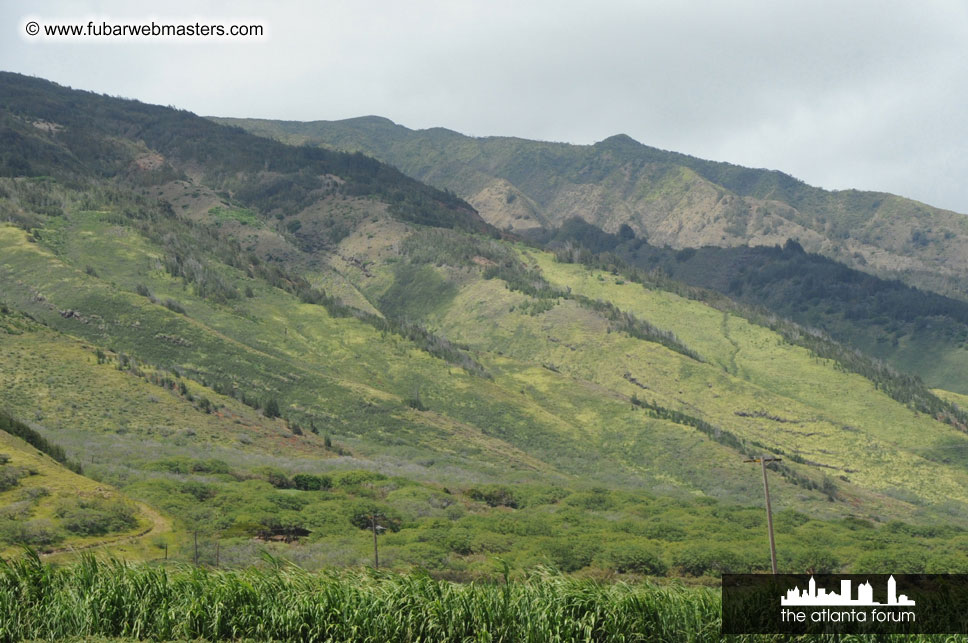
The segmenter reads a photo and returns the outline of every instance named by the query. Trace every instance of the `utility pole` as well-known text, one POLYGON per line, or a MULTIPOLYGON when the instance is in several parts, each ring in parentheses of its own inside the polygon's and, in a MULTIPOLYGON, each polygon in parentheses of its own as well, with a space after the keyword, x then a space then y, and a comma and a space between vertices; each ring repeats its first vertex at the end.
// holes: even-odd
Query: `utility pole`
POLYGON ((376 520, 377 514, 370 514, 373 537, 374 555, 374 568, 379 569, 378 547, 377 530, 377 525, 376 520))
POLYGON ((765 500, 769 540, 771 557, 772 572, 775 576, 778 573, 776 551, 773 527, 771 505, 766 466, 767 462, 781 462, 782 458, 769 457, 764 455, 759 458, 750 459, 743 461, 749 463, 761 463, 765 496, 765 500))

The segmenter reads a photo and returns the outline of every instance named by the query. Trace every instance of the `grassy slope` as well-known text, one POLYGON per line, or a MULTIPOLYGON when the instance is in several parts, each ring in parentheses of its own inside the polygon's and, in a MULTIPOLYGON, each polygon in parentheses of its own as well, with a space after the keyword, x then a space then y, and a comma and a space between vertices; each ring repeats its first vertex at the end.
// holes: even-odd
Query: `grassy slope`
MULTIPOLYGON (((2 236, 7 282, 30 273, 32 285, 11 288, 17 303, 62 329, 164 366, 178 365, 199 379, 231 376, 244 390, 279 395, 289 416, 307 412, 327 423, 326 430, 365 454, 403 460, 443 454, 446 465, 488 471, 510 458, 521 470, 590 475, 624 485, 636 479, 650 487, 697 490, 738 499, 755 497, 756 485, 734 454, 697 430, 647 416, 627 403, 632 395, 703 419, 742 438, 804 457, 821 466, 801 467, 818 484, 826 473, 846 498, 862 498, 874 512, 911 512, 911 508, 889 495, 935 503, 964 501, 965 473, 958 467, 939 467, 925 458, 965 441, 960 433, 899 406, 858 376, 841 373, 761 327, 669 293, 648 290, 535 253, 524 257, 552 282, 593 298, 607 299, 661 328, 672 330, 708 362, 702 364, 657 345, 607 331, 602 317, 567 300, 536 316, 512 310, 527 298, 464 270, 451 303, 431 316, 447 335, 476 347, 494 380, 472 376, 353 319, 330 317, 322 307, 295 303, 289 294, 252 282, 256 296, 228 307, 197 298, 163 271, 151 269, 152 245, 138 234, 120 232, 93 213, 85 213, 44 237, 56 255, 9 227, 2 236), (130 292, 143 283, 159 299, 176 298, 185 306, 186 318, 130 292), (57 314, 69 308, 84 316, 97 309, 104 320, 97 326, 57 314), (416 389, 429 410, 415 413, 401 402, 416 389), (159 329, 192 343, 188 347, 157 340, 159 329), (759 411, 790 421, 774 421, 755 416, 759 411), (97 278, 69 265, 93 267, 97 278), (377 420, 360 427, 357 419, 368 415, 377 420), (680 457, 686 447, 697 453, 686 460, 680 457), (47 302, 32 301, 40 291, 47 302)), ((789 491, 829 512, 821 497, 791 486, 789 491)), ((380 289, 393 280, 373 276, 372 299, 380 289)), ((399 262, 373 269, 399 275, 399 262)), ((297 444, 318 439, 305 435, 297 444)))
POLYGON ((942 399, 952 403, 963 409, 968 408, 968 395, 958 393, 942 389, 932 389, 933 393, 942 399))
MULTIPOLYGON (((447 454, 460 453, 460 474, 483 466, 502 479, 512 479, 515 467, 529 473, 560 471, 587 475, 598 469, 596 477, 624 484, 645 478, 650 486, 666 484, 691 490, 699 461, 689 463, 683 474, 670 472, 660 461, 647 467, 623 456, 626 467, 602 469, 597 458, 612 458, 615 447, 589 454, 576 446, 597 438, 602 427, 618 421, 635 427, 637 416, 623 397, 603 394, 602 388, 548 371, 535 364, 493 355, 494 381, 478 379, 351 319, 334 319, 318 306, 294 304, 290 295, 254 284, 258 296, 246 301, 245 317, 192 298, 164 273, 143 270, 145 259, 135 259, 145 242, 135 235, 93 233, 100 225, 95 214, 85 214, 71 234, 51 235, 50 242, 72 261, 95 268, 98 278, 70 269, 38 245, 24 243, 22 233, 7 228, 6 268, 18 263, 21 270, 35 275, 45 272, 67 286, 60 292, 38 283, 46 298, 63 297, 56 310, 118 307, 117 296, 108 299, 112 306, 92 301, 90 291, 110 281, 123 291, 146 283, 157 298, 177 297, 189 313, 189 320, 135 296, 119 295, 138 308, 129 314, 138 318, 144 340, 160 346, 138 346, 138 340, 117 332, 92 332, 91 325, 64 319, 43 305, 33 311, 70 332, 87 334, 94 341, 152 359, 166 358, 165 365, 179 363, 176 350, 182 347, 191 359, 187 367, 208 376, 207 354, 217 355, 220 366, 243 383, 262 373, 247 372, 255 363, 231 364, 252 352, 228 336, 257 344, 262 359, 257 366, 263 373, 273 355, 289 370, 297 359, 301 378, 331 380, 325 373, 340 373, 323 398, 307 398, 307 408, 323 418, 324 430, 366 455, 391 457, 401 467, 406 460, 436 456, 438 475, 447 475, 447 454), (368 426, 343 429, 355 409, 349 400, 363 396, 371 406, 390 406, 390 413, 368 410, 372 418, 368 426), (164 323, 167 336, 190 338, 192 346, 183 347, 154 339, 153 326, 164 323), (415 413, 400 402, 416 388, 430 410, 415 413), (220 329, 215 339, 208 339, 200 324, 220 329), (60 247, 57 239, 70 239, 60 247)), ((77 387, 77 399, 90 395, 91 401, 57 405, 58 426, 68 425, 65 414, 101 408, 105 390, 118 391, 118 383, 92 382, 92 387, 77 387)), ((138 411, 119 410, 117 421, 110 415, 102 420, 134 425, 141 432, 164 422, 137 404, 138 411), (134 412, 139 419, 129 421, 124 414, 134 412)), ((277 443, 256 443, 255 448, 275 454, 295 450, 312 435, 297 440, 276 427, 277 443)), ((24 412, 50 412, 50 397, 26 381, 20 391, 36 391, 17 407, 24 412)), ((656 419, 651 425, 664 428, 673 445, 682 441, 683 428, 656 419)), ((730 488, 733 496, 744 497, 755 492, 755 481, 746 480, 730 488)), ((712 452, 728 459, 727 451, 686 429, 691 442, 710 443, 712 452)), ((30 373, 44 357, 38 355, 32 364, 9 362, 18 373, 30 373)), ((279 391, 298 397, 304 389, 279 387, 279 391)), ((37 338, 22 339, 24 346, 37 342, 37 338)), ((296 411, 302 405, 290 404, 286 409, 296 411)), ((209 392, 209 396, 223 404, 223 399, 209 392)), ((99 425, 96 417, 85 428, 99 425)), ((317 382, 311 385, 317 392, 323 385, 317 382)))
MULTIPOLYGON (((644 293, 634 284, 618 285, 607 273, 598 275, 602 281, 573 265, 555 263, 546 255, 534 255, 552 282, 566 283, 578 292, 603 296, 665 328, 672 328, 687 345, 695 346, 713 365, 738 376, 752 389, 739 395, 736 387, 730 390, 730 405, 720 411, 717 420, 736 426, 746 425, 755 435, 778 446, 802 433, 815 431, 803 455, 843 469, 858 469, 851 477, 865 480, 865 486, 927 489, 924 473, 932 465, 911 454, 928 453, 954 441, 968 446, 963 434, 885 400, 887 396, 873 388, 870 382, 856 374, 842 373, 821 362, 804 349, 783 344, 775 334, 745 320, 669 294, 655 291, 644 293), (754 411, 760 408, 800 424, 796 431, 787 430, 779 421, 770 426, 761 419, 729 418, 729 411, 754 411), (902 459, 911 472, 889 483, 881 477, 886 470, 899 474, 902 459), (718 335, 709 331, 717 324, 722 329, 718 335), (744 396, 752 406, 742 409, 744 396)), ((692 405, 716 410, 716 403, 704 403, 700 377, 688 399, 692 405)), ((945 494, 938 487, 936 500, 945 494)))
POLYGON ((805 326, 821 329, 836 339, 892 365, 900 371, 919 375, 929 385, 964 391, 968 390, 968 343, 968 303, 908 286, 896 280, 886 280, 852 269, 819 255, 805 253, 792 243, 784 247, 703 248, 677 251, 653 246, 643 240, 611 235, 578 220, 572 220, 542 240, 556 249, 576 242, 593 252, 611 253, 625 262, 651 272, 656 270, 672 279, 719 292, 731 298, 793 320, 805 326))
MULTIPOLYGON (((428 310, 428 319, 452 338, 468 343, 494 379, 478 378, 352 318, 339 318, 223 265, 218 269, 241 290, 248 284, 256 296, 215 305, 157 267, 153 242, 97 213, 81 212, 65 218, 31 243, 20 229, 0 228, 4 304, 21 307, 54 328, 31 324, 24 334, 2 336, 0 379, 20 416, 40 418, 48 433, 91 467, 135 496, 182 515, 192 507, 187 485, 200 483, 217 494, 218 506, 241 521, 290 498, 306 504, 300 513, 317 535, 298 554, 307 565, 365 562, 368 545, 341 515, 373 491, 408 518, 407 528, 382 540, 387 564, 484 569, 494 554, 524 566, 540 559, 563 565, 607 562, 617 527, 670 562, 688 561, 693 543, 715 541, 758 568, 762 558, 747 545, 762 532, 762 510, 650 499, 640 491, 602 497, 579 491, 590 482, 688 498, 699 494, 756 505, 761 481, 738 452, 693 427, 654 418, 629 403, 632 395, 698 416, 736 435, 852 472, 794 464, 791 470, 820 483, 826 473, 837 487, 838 503, 774 474, 780 545, 790 566, 801 549, 835 533, 839 561, 863 563, 864 549, 845 526, 802 519, 792 508, 817 516, 861 515, 935 522, 938 510, 951 510, 956 523, 964 498, 964 467, 956 463, 935 465, 913 455, 917 449, 963 443, 963 435, 894 403, 857 376, 843 374, 762 328, 669 293, 650 291, 522 247, 514 251, 552 282, 614 303, 676 334, 705 359, 704 364, 655 344, 608 331, 602 316, 567 299, 536 315, 532 299, 471 267, 435 266, 433 279, 395 281, 408 257, 388 254, 378 231, 400 233, 394 226, 364 226, 339 246, 346 257, 383 257, 363 271, 346 266, 347 283, 357 283, 359 296, 378 302, 386 291, 438 290, 442 280, 454 286, 453 297, 428 310), (359 466, 462 486, 473 480, 553 482, 573 489, 564 502, 543 500, 517 512, 461 497, 458 511, 440 509, 441 490, 396 479, 367 488, 317 496, 203 475, 168 482, 152 462, 201 456, 219 458, 240 472, 269 464, 290 472, 319 472, 359 466), (294 436, 285 426, 198 382, 226 372, 246 391, 272 387, 293 419, 311 410, 325 431, 353 450, 353 457, 334 457, 315 435, 294 436), (161 367, 183 369, 190 393, 210 399, 218 412, 206 415, 180 394, 146 381, 161 367), (179 315, 132 292, 142 283, 159 299, 177 298, 189 314, 179 315), (117 369, 121 351, 140 357, 147 378, 117 369), (402 402, 416 384, 428 411, 414 411, 402 402), (794 422, 736 416, 736 412, 764 411, 794 422), (673 523, 681 531, 670 542, 658 539, 673 523), (192 342, 188 347, 155 336, 160 332, 192 342), (108 363, 97 364, 96 346, 106 350, 108 363), (566 549, 551 533, 569 535, 566 549), (845 398, 828 399, 831 385, 845 398), (59 314, 71 308, 82 318, 59 314)), ((957 563, 946 539, 926 541, 923 549, 943 566, 957 563)), ((253 546, 241 539, 224 544, 223 561, 246 562, 253 546)), ((874 543, 890 542, 896 532, 881 529, 864 536, 874 543)))
MULTIPOLYGON (((617 283, 613 275, 592 273, 579 266, 555 263, 549 254, 531 252, 525 261, 539 268, 551 283, 594 298, 606 299, 663 329, 670 329, 708 361, 703 365, 663 348, 607 331, 601 317, 566 300, 537 315, 527 314, 526 295, 506 290, 501 281, 475 279, 454 271, 463 288, 446 309, 428 316, 447 335, 480 350, 499 352, 510 358, 535 365, 552 366, 577 381, 594 383, 607 395, 628 399, 633 395, 696 416, 753 441, 814 461, 813 473, 825 473, 839 485, 841 475, 868 488, 907 498, 906 493, 924 494, 940 502, 958 491, 965 472, 954 467, 949 474, 925 476, 940 451, 967 444, 963 434, 892 402, 863 377, 838 371, 832 363, 818 360, 806 350, 785 344, 777 334, 739 318, 665 292, 645 290, 641 286, 617 283), (777 416, 780 422, 755 416, 760 413, 777 416)), ((636 450, 624 444, 612 456, 620 460, 653 462, 670 472, 682 460, 675 455, 681 444, 664 449, 640 444, 636 450)), ((631 417, 613 436, 640 436, 631 417)), ((535 368, 517 378, 523 383, 544 368, 535 368)), ((590 411, 574 409, 578 417, 590 411)), ((598 426, 616 426, 614 420, 598 426)))
MULTIPOLYGON (((352 444, 361 434, 366 436, 365 452, 374 453, 396 451, 400 461, 408 460, 395 445, 417 450, 406 455, 451 452, 457 460, 489 451, 499 455, 474 459, 507 464, 507 458, 528 470, 533 465, 520 462, 512 448, 503 448, 499 441, 474 431, 468 432, 451 419, 411 411, 401 402, 415 382, 454 381, 455 386, 443 387, 442 396, 470 387, 461 383, 472 376, 431 357, 395 337, 382 338, 373 328, 351 318, 332 318, 322 307, 299 303, 286 293, 254 283, 258 295, 248 301, 243 315, 188 295, 168 274, 147 269, 148 257, 136 257, 132 249, 144 240, 114 236, 115 246, 109 253, 100 243, 110 235, 71 234, 66 236, 81 246, 89 239, 93 245, 82 256, 104 278, 94 278, 64 263, 39 245, 26 243, 24 233, 7 227, 2 232, 5 277, 13 282, 22 281, 13 275, 31 276, 31 287, 21 283, 7 291, 8 302, 21 305, 47 322, 105 347, 128 352, 160 367, 179 368, 199 379, 230 379, 251 396, 281 395, 290 401, 284 408, 287 414, 313 413, 323 431, 352 444), (136 283, 146 283, 159 300, 171 295, 184 305, 189 315, 180 315, 124 289, 134 290, 136 283), (69 308, 87 316, 97 309, 102 320, 98 324, 63 318, 58 312, 69 308), (462 432, 463 440, 446 445, 453 432, 462 432), (160 333, 181 339, 179 344, 155 337, 160 333), (45 302, 30 301, 36 291, 44 292, 45 302), (109 286, 112 277, 128 281, 109 286)), ((485 391, 474 396, 481 404, 489 386, 484 382, 485 391)), ((434 388, 426 386, 423 393, 432 401, 434 388)), ((311 435, 295 442, 318 440, 311 435)))

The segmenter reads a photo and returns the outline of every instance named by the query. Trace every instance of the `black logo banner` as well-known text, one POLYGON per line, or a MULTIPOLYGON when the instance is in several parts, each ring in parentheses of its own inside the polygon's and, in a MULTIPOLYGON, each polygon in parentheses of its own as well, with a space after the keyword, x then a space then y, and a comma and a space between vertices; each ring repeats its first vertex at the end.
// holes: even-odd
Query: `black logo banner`
POLYGON ((953 634, 968 633, 968 575, 914 574, 855 574, 847 575, 825 574, 727 574, 722 577, 723 603, 722 634, 811 634, 832 633, 855 634, 953 634))

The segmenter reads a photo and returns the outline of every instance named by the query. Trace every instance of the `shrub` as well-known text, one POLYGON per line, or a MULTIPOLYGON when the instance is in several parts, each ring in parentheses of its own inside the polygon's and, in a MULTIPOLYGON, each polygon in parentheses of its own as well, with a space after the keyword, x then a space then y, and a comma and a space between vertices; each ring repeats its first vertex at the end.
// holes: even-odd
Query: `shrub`
POLYGON ((64 528, 72 533, 83 536, 103 535, 108 533, 124 531, 137 526, 134 507, 124 501, 113 499, 93 498, 95 499, 81 499, 68 503, 61 503, 55 511, 55 516, 61 519, 64 528))
POLYGON ((309 491, 327 489, 332 488, 332 479, 328 476, 321 476, 309 474, 297 474, 292 479, 294 487, 300 490, 309 491))
POLYGON ((0 469, 0 492, 6 491, 14 488, 20 484, 20 480, 27 475, 27 471, 20 467, 2 466, 0 469))
POLYGON ((565 572, 573 572, 590 565, 600 547, 598 543, 589 539, 568 539, 556 538, 549 546, 547 550, 550 558, 557 568, 565 572))
POLYGON ((679 527, 668 524, 652 523, 644 526, 638 533, 647 538, 672 542, 684 541, 687 537, 687 532, 679 527))
POLYGON ((332 476, 332 483, 338 487, 347 487, 359 485, 370 482, 382 481, 388 479, 385 475, 375 472, 363 470, 351 470, 337 473, 332 476))
POLYGON ((937 553, 928 558, 924 569, 925 573, 934 574, 968 574, 968 557, 962 554, 954 553, 937 553))
POLYGON ((429 409, 422 402, 419 397, 413 396, 414 397, 409 397, 404 400, 407 406, 416 410, 421 411, 425 411, 429 409))
POLYGON ((563 503, 573 506, 582 508, 588 510, 607 510, 613 508, 614 502, 607 489, 594 489, 590 491, 572 494, 565 499, 563 503))
POLYGON ((894 544, 888 549, 877 551, 870 551, 862 555, 857 559, 852 567, 852 572, 857 573, 923 573, 926 564, 925 555, 918 551, 899 548, 894 544))
POLYGON ((265 480, 274 487, 281 489, 289 489, 293 488, 293 481, 283 472, 277 469, 270 467, 264 467, 256 470, 256 473, 264 477, 265 480))
POLYGON ((626 542, 613 545, 607 550, 606 559, 611 567, 618 573, 632 573, 661 576, 667 573, 668 567, 648 545, 632 542, 626 542))
POLYGON ((474 552, 474 540, 472 532, 465 528, 458 527, 449 530, 443 540, 443 543, 449 551, 453 552, 460 555, 467 555, 474 552))
POLYGON ((285 493, 274 493, 265 498, 273 505, 281 511, 297 512, 303 509, 309 502, 306 498, 300 495, 296 495, 285 493))
POLYGON ((673 563, 684 575, 698 576, 707 575, 719 576, 724 573, 741 573, 749 571, 750 566, 744 562, 737 553, 720 547, 710 547, 697 545, 686 548, 675 555, 673 563))
POLYGON ((200 482, 190 480, 181 485, 181 491, 192 496, 196 501, 203 502, 216 496, 218 491, 211 485, 200 482))
POLYGON ((510 488, 502 485, 483 485, 468 489, 466 493, 468 497, 477 501, 484 502, 491 507, 504 506, 516 509, 519 505, 514 493, 510 488))
POLYGON ((18 521, 0 521, 0 539, 11 544, 37 546, 51 545, 63 539, 63 535, 50 520, 39 519, 24 522, 18 521))
POLYGON ((799 573, 822 574, 837 573, 841 567, 841 563, 838 558, 827 550, 821 549, 810 549, 796 553, 790 562, 791 569, 785 570, 791 573, 799 573))
POLYGON ((269 418, 277 418, 281 415, 279 406, 277 400, 274 398, 269 398, 265 404, 263 411, 265 416, 269 418))
POLYGON ((32 487, 22 490, 19 495, 21 500, 34 501, 50 495, 50 490, 46 487, 40 486, 42 487, 32 487))

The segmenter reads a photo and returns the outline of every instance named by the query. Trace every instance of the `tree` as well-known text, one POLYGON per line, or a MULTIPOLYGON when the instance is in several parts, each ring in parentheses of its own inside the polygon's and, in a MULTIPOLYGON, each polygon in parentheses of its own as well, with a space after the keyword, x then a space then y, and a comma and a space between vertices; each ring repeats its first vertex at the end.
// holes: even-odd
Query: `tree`
POLYGON ((277 418, 281 415, 278 403, 275 398, 269 398, 265 405, 264 412, 264 416, 271 418, 277 418))
POLYGON ((327 476, 320 476, 309 474, 298 474, 293 477, 292 481, 295 488, 300 490, 309 491, 328 489, 332 486, 332 480, 327 476))
POLYGON ((665 575, 667 571, 667 565, 660 559, 649 545, 632 542, 625 542, 610 547, 607 557, 612 567, 619 573, 633 573, 649 575, 665 575))
POLYGON ((387 509, 372 503, 360 503, 352 509, 350 515, 350 522, 359 529, 372 531, 374 554, 374 567, 379 568, 378 535, 388 530, 395 532, 401 528, 401 520, 387 509))

